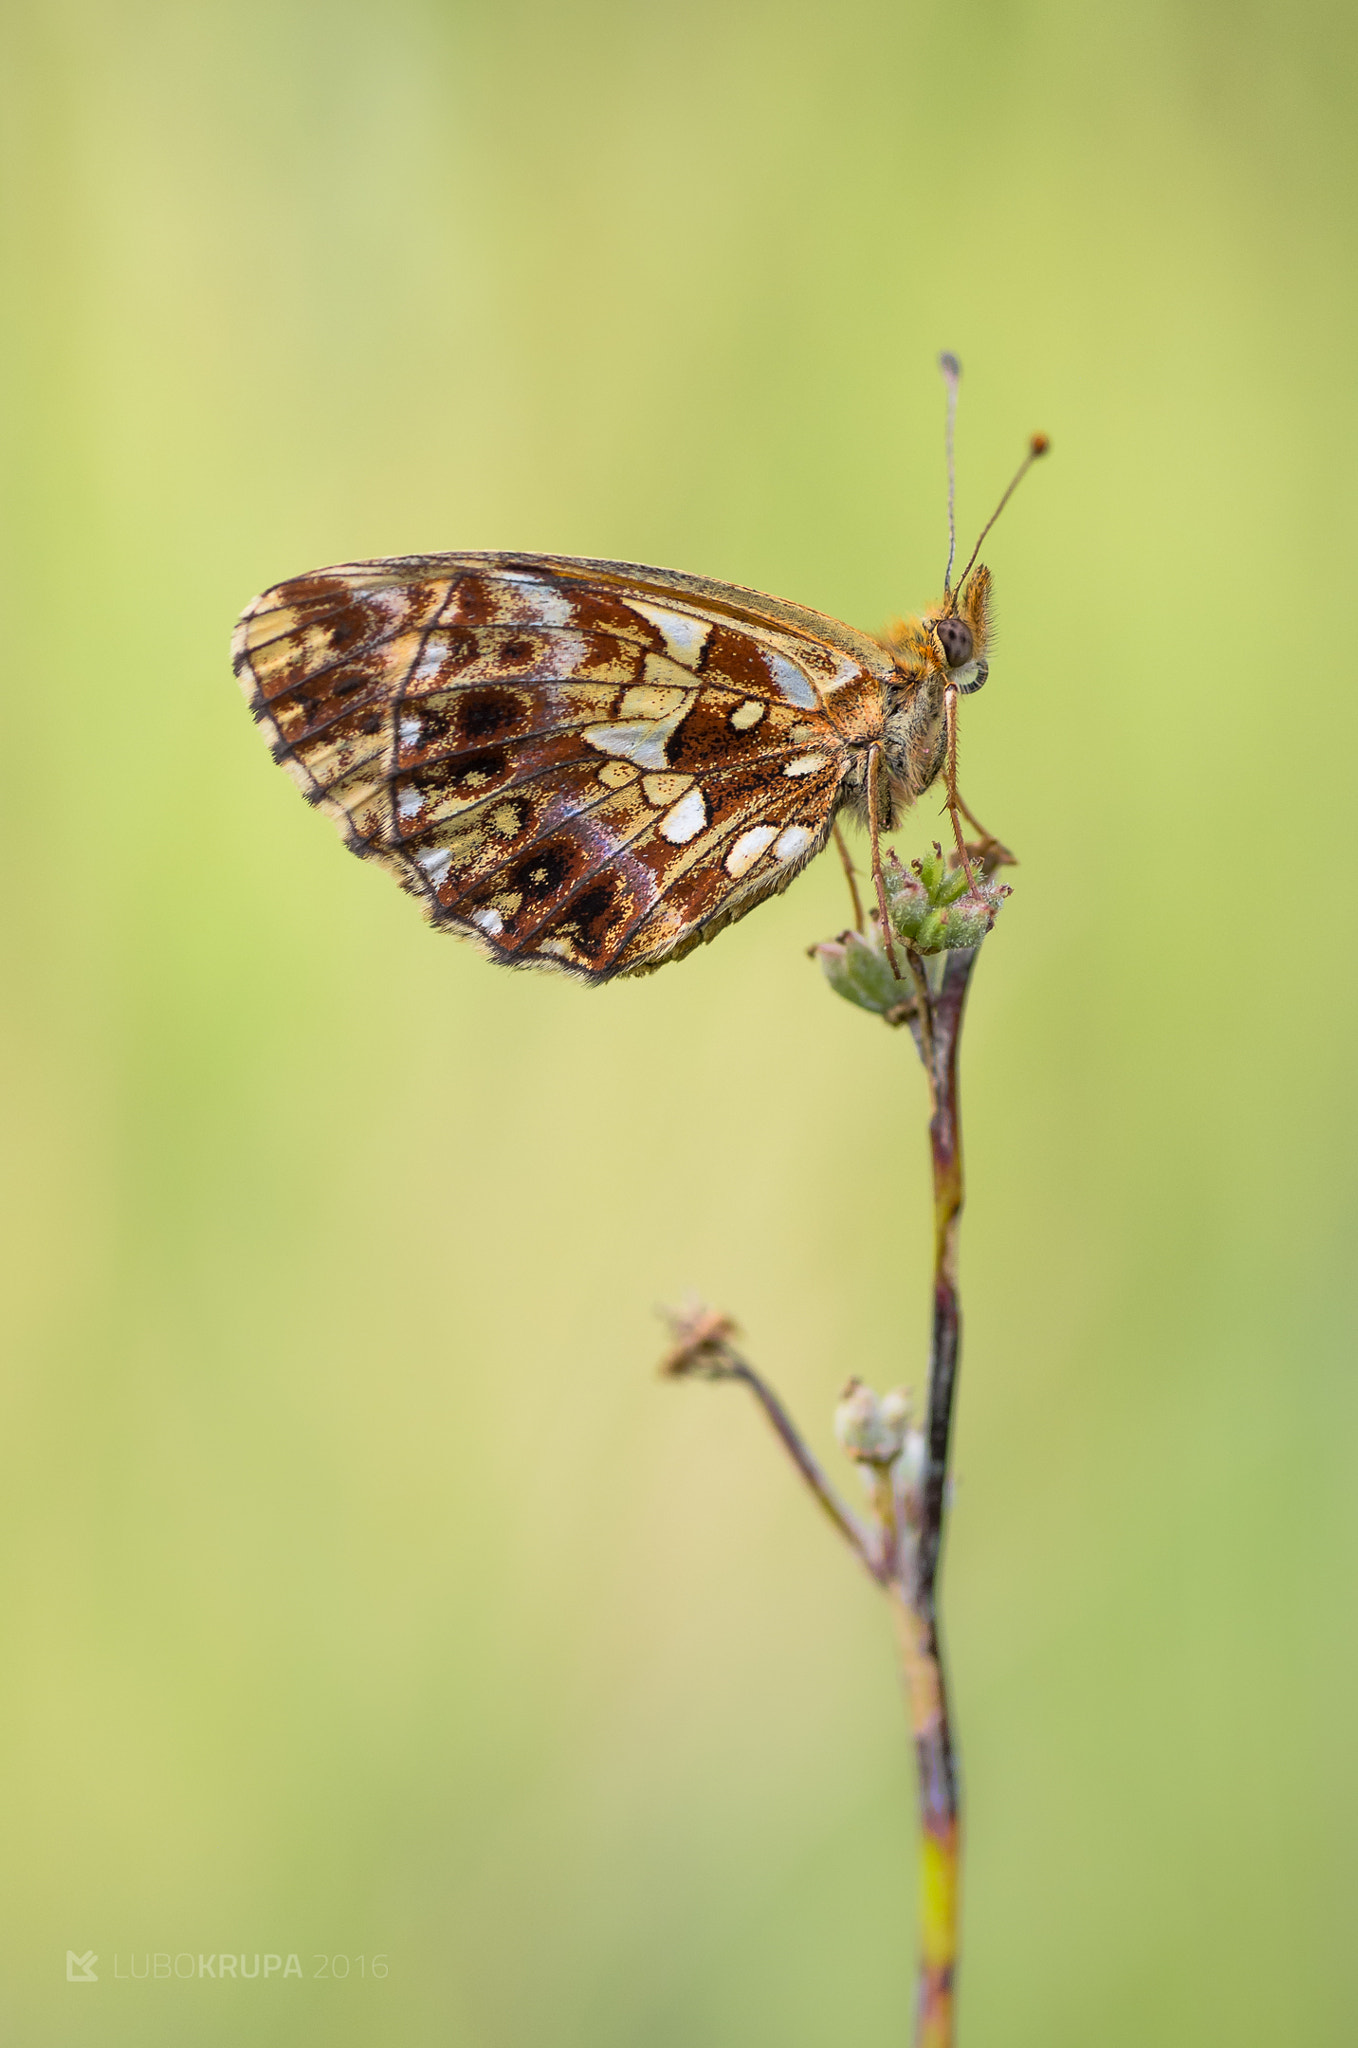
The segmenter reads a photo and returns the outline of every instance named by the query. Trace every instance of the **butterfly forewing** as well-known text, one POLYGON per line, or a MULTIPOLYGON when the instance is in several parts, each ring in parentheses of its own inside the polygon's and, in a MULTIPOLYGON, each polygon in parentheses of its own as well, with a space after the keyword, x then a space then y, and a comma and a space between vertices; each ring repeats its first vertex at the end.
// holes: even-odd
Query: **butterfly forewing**
POLYGON ((826 617, 755 593, 655 569, 561 558, 463 554, 345 565, 280 584, 249 607, 236 630, 235 666, 255 714, 310 799, 330 812, 354 852, 380 861, 425 902, 433 922, 466 932, 507 963, 552 966, 596 979, 649 969, 710 935, 785 883, 826 841, 855 753, 879 733, 892 663, 881 645, 826 617))

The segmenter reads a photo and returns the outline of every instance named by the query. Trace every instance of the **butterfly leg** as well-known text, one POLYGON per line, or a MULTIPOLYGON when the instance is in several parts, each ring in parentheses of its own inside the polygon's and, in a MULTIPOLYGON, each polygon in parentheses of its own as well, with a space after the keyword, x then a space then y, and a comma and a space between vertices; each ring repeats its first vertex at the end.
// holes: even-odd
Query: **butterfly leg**
POLYGON ((872 871, 886 955, 894 978, 899 981, 902 977, 894 949, 880 852, 879 775, 885 765, 881 744, 873 744, 868 751, 866 775, 872 871))
POLYGON ((945 692, 946 743, 945 779, 946 805, 952 823, 960 862, 966 874, 970 890, 974 895, 977 891, 977 885, 964 837, 959 813, 962 809, 957 790, 957 757, 958 745, 957 712, 958 689, 951 685, 945 692))
POLYGON ((842 831, 837 821, 833 825, 833 837, 844 871, 852 901, 855 928, 861 935, 865 929, 863 909, 857 883, 856 872, 842 831))

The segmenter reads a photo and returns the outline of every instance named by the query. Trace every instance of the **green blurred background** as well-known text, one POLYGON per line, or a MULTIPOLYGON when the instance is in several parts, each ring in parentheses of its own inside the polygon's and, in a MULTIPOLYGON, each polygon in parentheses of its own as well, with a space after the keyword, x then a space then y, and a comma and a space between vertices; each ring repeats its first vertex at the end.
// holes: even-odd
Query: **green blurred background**
POLYGON ((820 1446, 845 1373, 919 1381, 927 1326, 924 1092, 906 1045, 827 994, 803 947, 844 923, 843 883, 828 864, 681 968, 605 991, 494 971, 353 860, 268 761, 226 665, 234 615, 267 582, 336 558, 507 545, 659 562, 772 590, 871 627, 938 594, 944 549, 939 346, 961 354, 960 527, 972 535, 1035 427, 1055 446, 989 544, 1003 630, 989 688, 965 716, 965 789, 1023 863, 976 982, 965 1064, 971 1199, 963 1245, 967 1327, 946 1602, 969 1800, 963 2038, 978 2045, 1348 2043, 1358 2037, 1355 1579, 1353 760, 1355 22, 1338 4, 601 4, 45 3, 2 17, 5 1088, 2 2021, 15 2044, 742 2048, 903 2041, 912 1974, 911 1776, 886 1618, 735 1393, 657 1384, 655 1305, 694 1287, 728 1307, 820 1446), (297 1951, 306 1981, 116 1983, 133 1955, 297 1951), (98 1950, 98 1986, 65 1982, 65 1950, 98 1950))

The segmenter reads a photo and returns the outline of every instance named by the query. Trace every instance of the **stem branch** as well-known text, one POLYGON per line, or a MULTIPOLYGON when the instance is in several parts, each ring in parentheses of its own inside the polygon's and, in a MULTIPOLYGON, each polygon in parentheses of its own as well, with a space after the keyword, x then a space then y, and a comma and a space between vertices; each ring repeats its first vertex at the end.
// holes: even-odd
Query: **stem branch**
POLYGON ((668 1317, 677 1343, 660 1368, 668 1377, 696 1376, 743 1383, 751 1392, 813 1497, 874 1579, 884 1584, 890 1574, 890 1560, 875 1531, 842 1500, 774 1391, 731 1342, 735 1327, 730 1320, 697 1303, 668 1317))
POLYGON ((848 1541, 874 1579, 884 1583, 890 1569, 869 1526, 842 1501, 771 1387, 745 1361, 734 1356, 730 1377, 744 1383, 754 1395, 798 1472, 836 1528, 848 1541))

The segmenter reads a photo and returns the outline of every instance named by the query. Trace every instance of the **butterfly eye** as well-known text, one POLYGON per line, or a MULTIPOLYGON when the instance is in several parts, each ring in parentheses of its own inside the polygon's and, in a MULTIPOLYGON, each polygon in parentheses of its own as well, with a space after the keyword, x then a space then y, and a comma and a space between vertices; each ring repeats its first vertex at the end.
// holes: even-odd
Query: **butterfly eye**
POLYGON ((969 625, 962 619, 954 615, 948 615, 934 623, 934 630, 943 650, 948 667, 955 668, 963 665, 971 660, 974 647, 973 636, 969 625))

